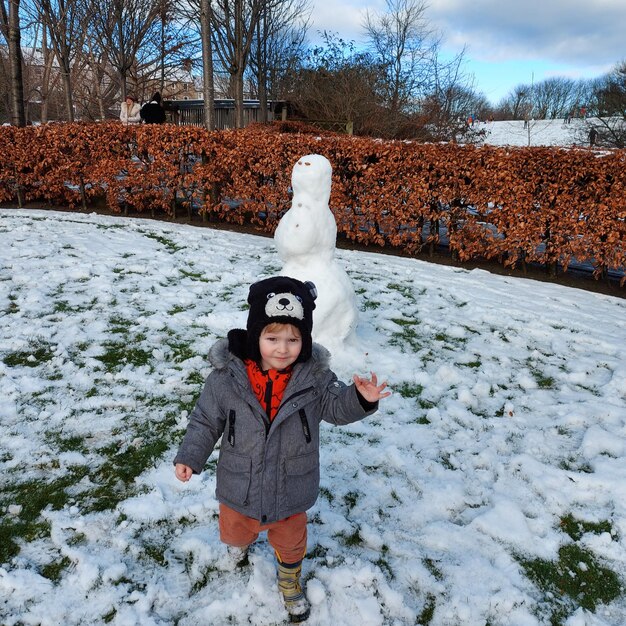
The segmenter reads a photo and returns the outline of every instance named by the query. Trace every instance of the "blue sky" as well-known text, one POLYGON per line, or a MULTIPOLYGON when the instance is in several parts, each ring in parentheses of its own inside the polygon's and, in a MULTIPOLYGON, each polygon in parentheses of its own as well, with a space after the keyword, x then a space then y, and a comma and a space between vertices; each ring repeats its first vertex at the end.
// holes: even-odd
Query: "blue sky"
MULTIPOLYGON (((494 105, 518 84, 536 82, 554 76, 586 78, 602 75, 626 58, 626 0, 429 0, 425 15, 443 36, 443 53, 451 55, 466 47, 467 73, 474 76, 476 89, 483 92, 494 105)), ((363 39, 361 24, 366 11, 385 11, 385 0, 362 1, 354 0, 313 0, 310 36, 314 39, 316 31, 327 30, 337 33, 344 38, 361 43, 363 39)))

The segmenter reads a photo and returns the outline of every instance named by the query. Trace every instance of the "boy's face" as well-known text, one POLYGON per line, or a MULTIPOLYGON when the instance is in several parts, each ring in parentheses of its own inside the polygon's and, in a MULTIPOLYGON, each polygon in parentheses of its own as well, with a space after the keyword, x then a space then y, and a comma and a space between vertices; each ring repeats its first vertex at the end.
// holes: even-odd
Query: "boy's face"
POLYGON ((266 327, 262 332, 259 339, 259 348, 261 356, 261 366, 263 370, 273 369, 282 370, 294 363, 298 357, 302 348, 302 341, 300 332, 297 328, 289 324, 285 324, 274 327, 266 327))

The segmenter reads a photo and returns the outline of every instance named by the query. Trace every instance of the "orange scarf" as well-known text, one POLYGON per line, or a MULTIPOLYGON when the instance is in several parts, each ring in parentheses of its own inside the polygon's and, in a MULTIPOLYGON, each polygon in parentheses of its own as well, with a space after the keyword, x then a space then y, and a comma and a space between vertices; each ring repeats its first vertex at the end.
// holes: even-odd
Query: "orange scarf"
POLYGON ((246 368, 248 377, 250 381, 252 389, 271 422, 274 418, 280 405, 287 385, 290 379, 292 371, 291 366, 283 370, 279 370, 271 369, 264 372, 254 360, 247 359, 244 361, 246 368))

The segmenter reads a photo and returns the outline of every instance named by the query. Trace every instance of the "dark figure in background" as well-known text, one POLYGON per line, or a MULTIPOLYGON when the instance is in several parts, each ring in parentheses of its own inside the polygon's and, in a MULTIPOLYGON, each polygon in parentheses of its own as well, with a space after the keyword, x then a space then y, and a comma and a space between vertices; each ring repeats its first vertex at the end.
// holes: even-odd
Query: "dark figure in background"
POLYGON ((162 124, 166 119, 165 112, 161 103, 161 96, 159 92, 156 92, 148 103, 144 104, 140 112, 142 120, 148 124, 162 124))
POLYGON ((593 147, 596 143, 598 132, 595 128, 591 128, 589 132, 589 141, 590 147, 593 147))

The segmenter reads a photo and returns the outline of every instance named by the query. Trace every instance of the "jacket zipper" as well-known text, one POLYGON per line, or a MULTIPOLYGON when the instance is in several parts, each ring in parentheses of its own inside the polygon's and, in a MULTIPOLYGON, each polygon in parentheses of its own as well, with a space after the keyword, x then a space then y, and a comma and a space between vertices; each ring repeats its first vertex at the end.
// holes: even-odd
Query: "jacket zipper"
POLYGON ((311 436, 309 426, 307 419, 306 414, 304 409, 299 409, 299 415, 301 420, 303 432, 305 437, 306 443, 311 443, 311 436))
POLYGON ((271 403, 273 391, 273 383, 272 379, 268 376, 267 378, 267 382, 265 390, 265 395, 264 399, 265 403, 265 408, 267 417, 270 421, 272 420, 271 411, 271 403))
POLYGON ((231 409, 229 413, 229 424, 228 437, 228 441, 232 447, 236 446, 235 445, 235 423, 236 417, 235 410, 231 409))

